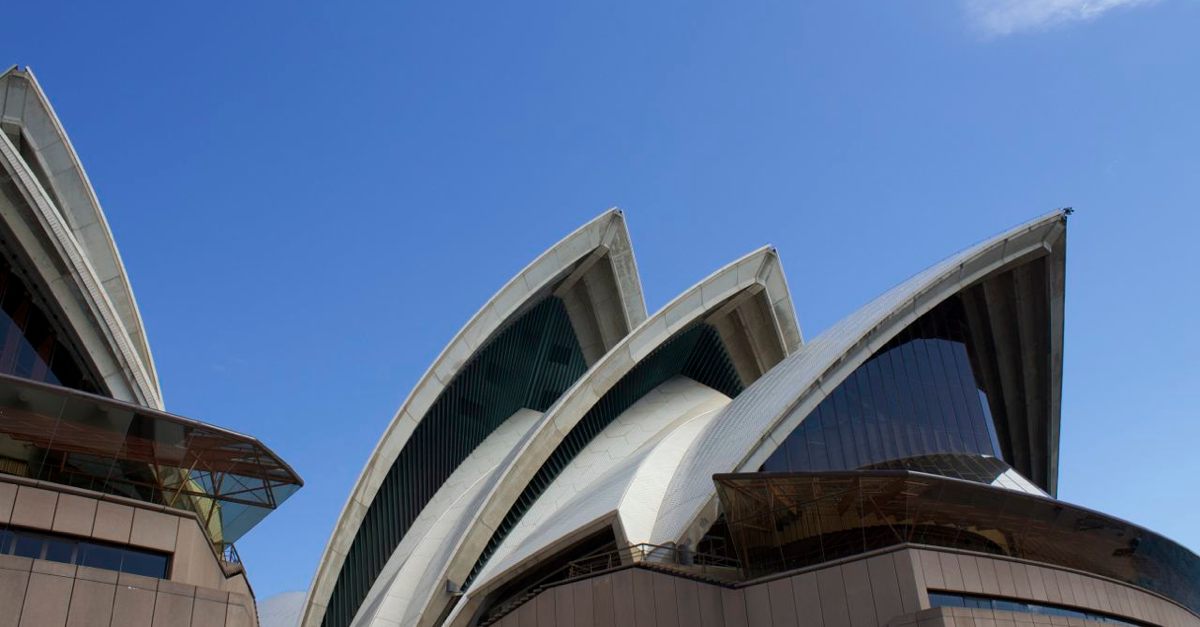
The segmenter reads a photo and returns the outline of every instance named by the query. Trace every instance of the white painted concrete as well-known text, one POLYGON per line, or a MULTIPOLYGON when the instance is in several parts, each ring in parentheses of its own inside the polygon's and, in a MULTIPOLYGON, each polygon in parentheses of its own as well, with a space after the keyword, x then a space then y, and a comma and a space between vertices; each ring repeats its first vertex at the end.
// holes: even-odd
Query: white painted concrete
POLYGON ((1045 253, 1058 238, 1064 227, 1064 213, 1056 211, 996 236, 947 259, 909 279, 841 321, 789 357, 739 395, 719 417, 712 422, 679 467, 652 536, 654 543, 691 543, 698 539, 717 516, 717 500, 711 476, 718 473, 756 470, 823 398, 882 346, 913 321, 949 297, 1001 267, 1031 255, 1045 253))
POLYGON ((100 205, 67 135, 31 70, 14 68, 0 74, 0 125, 19 130, 23 140, 32 147, 31 157, 45 173, 50 187, 45 187, 6 135, 0 141, 0 165, 13 179, 34 217, 34 223, 22 218, 15 209, 5 211, 1 217, 12 228, 51 294, 65 311, 73 328, 82 336, 85 351, 100 370, 101 376, 115 397, 160 409, 164 407, 153 360, 137 306, 118 252, 100 205))
POLYGON ((454 337, 418 382, 385 431, 357 481, 332 533, 309 591, 303 624, 309 627, 319 625, 349 548, 380 485, 410 436, 439 395, 478 349, 528 305, 555 288, 558 281, 567 278, 576 265, 598 251, 603 252, 604 263, 611 264, 616 294, 605 295, 604 302, 621 304, 606 310, 619 312, 623 318, 617 327, 631 330, 645 319, 646 313, 635 261, 622 213, 614 209, 606 212, 584 225, 539 256, 497 292, 454 337))
MULTIPOLYGON (((548 410, 545 420, 540 424, 483 502, 473 522, 462 536, 452 558, 439 576, 440 581, 464 582, 487 542, 510 508, 543 463, 590 408, 641 360, 680 331, 716 312, 733 299, 746 293, 761 293, 771 304, 789 304, 783 320, 773 315, 771 336, 779 339, 778 353, 784 356, 799 347, 800 337, 790 299, 771 290, 787 289, 777 253, 772 247, 764 247, 721 268, 679 296, 640 325, 607 353, 569 390, 548 410), (795 333, 782 331, 790 327, 797 329, 795 333)), ((420 614, 419 625, 433 624, 453 598, 446 594, 435 594, 420 614)))

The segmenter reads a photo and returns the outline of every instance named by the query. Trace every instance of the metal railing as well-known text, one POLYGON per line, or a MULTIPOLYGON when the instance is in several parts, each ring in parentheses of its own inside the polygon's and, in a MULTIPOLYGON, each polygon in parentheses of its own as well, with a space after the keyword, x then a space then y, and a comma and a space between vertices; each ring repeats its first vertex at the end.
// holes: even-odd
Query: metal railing
POLYGON ((240 556, 232 543, 214 545, 217 550, 219 557, 220 565, 226 577, 230 577, 244 572, 244 568, 240 556))
POLYGON ((507 600, 490 609, 479 625, 484 626, 493 624, 545 589, 576 578, 594 575, 632 564, 645 564, 672 570, 685 575, 692 575, 686 569, 691 566, 740 569, 740 563, 737 559, 725 556, 694 552, 685 547, 640 543, 597 552, 571 561, 531 584, 509 596, 507 600))
POLYGON ((232 565, 241 565, 241 559, 233 543, 229 543, 227 544, 219 545, 221 560, 227 564, 232 565))

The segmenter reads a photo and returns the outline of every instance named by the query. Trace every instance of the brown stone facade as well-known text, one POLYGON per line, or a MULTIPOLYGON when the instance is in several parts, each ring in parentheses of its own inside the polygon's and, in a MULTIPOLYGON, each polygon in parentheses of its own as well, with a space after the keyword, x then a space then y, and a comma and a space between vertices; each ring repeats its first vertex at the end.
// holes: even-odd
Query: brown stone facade
POLYGON ((160 579, 71 564, 0 554, 0 627, 161 627, 257 627, 257 618, 252 592, 240 565, 224 564, 209 541, 194 513, 47 483, 0 475, 0 526, 153 550, 170 556, 168 578, 160 579))
POLYGON ((728 586, 698 580, 664 570, 633 566, 567 582, 542 591, 495 623, 503 627, 623 627, 776 627, 806 625, 837 627, 872 627, 888 625, 899 627, 1031 627, 1035 625, 1085 625, 1092 621, 1041 614, 930 606, 929 592, 959 593, 1047 604, 1103 614, 1143 624, 1173 627, 1200 627, 1200 618, 1169 600, 1131 586, 1079 572, 981 554, 941 549, 906 547, 877 552, 836 563, 728 586))

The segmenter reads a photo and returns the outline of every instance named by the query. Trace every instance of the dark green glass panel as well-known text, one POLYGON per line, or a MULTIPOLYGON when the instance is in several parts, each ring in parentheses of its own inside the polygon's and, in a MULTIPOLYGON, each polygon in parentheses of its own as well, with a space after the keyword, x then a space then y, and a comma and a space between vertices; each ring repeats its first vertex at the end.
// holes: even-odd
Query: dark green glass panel
POLYGON ((421 420, 384 479, 355 536, 333 590, 322 624, 327 627, 342 627, 349 625, 390 556, 424 507, 450 475, 483 440, 520 408, 544 411, 586 371, 587 366, 563 302, 552 295, 533 306, 491 339, 445 388, 421 420))
POLYGON ((732 398, 740 393, 744 386, 716 330, 705 324, 699 324, 677 335, 662 345, 636 365, 595 404, 572 429, 527 485, 493 535, 474 567, 464 586, 470 583, 507 535, 558 475, 589 442, 622 413, 649 392, 676 375, 687 376, 732 398))

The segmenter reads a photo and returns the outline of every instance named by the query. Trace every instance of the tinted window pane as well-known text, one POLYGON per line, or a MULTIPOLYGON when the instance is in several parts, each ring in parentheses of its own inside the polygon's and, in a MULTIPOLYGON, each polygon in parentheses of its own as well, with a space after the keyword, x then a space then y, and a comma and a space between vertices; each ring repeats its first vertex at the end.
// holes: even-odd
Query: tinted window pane
POLYGON ((563 302, 551 295, 528 310, 476 352, 433 403, 387 473, 350 547, 345 562, 332 591, 325 619, 331 625, 348 625, 378 574, 424 506, 463 459, 496 428, 522 407, 544 411, 588 368, 563 302), (559 346, 553 359, 536 359, 548 346, 559 346))
POLYGON ((168 556, 152 552, 78 540, 70 537, 15 530, 0 530, 0 549, 5 549, 18 556, 74 564, 165 579, 168 563, 168 556))
POLYGON ((141 552, 132 550, 125 550, 121 571, 160 579, 166 577, 167 560, 166 556, 141 552))
POLYGON ((23 557, 27 557, 41 560, 44 543, 40 537, 22 534, 18 534, 16 538, 13 554, 23 557))
POLYGON ((992 417, 970 360, 971 347, 962 304, 953 298, 918 319, 851 374, 808 415, 763 466, 763 470, 819 471, 860 469, 902 460, 947 453, 999 457, 992 417))
POLYGON ((98 387, 72 352, 63 342, 24 281, 17 274, 4 256, 0 255, 0 352, 0 372, 96 393, 98 387))
POLYGON ((79 561, 80 565, 109 570, 120 571, 123 551, 118 548, 87 543, 81 543, 79 561))
POLYGON ((44 559, 52 561, 67 563, 73 563, 75 554, 76 542, 71 540, 67 540, 55 538, 46 538, 45 542, 46 546, 44 559))
POLYGON ((950 593, 930 592, 929 596, 931 607, 962 607, 1052 616, 1073 618, 1090 621, 1135 626, 1140 624, 1105 614, 1076 610, 1047 604, 1020 602, 1004 599, 995 599, 950 593))
MULTIPOLYGON (((955 595, 938 595, 942 598, 937 599, 938 606, 953 607, 963 607, 964 605, 963 598, 955 595)), ((931 595, 931 604, 935 602, 934 595, 931 595)))

